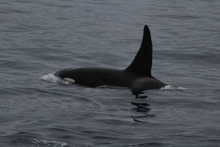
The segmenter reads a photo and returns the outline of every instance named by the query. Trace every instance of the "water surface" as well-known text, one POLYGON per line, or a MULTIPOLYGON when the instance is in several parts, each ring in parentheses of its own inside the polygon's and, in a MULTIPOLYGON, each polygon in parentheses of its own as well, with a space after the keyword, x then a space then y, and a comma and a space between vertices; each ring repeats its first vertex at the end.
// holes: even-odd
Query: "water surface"
POLYGON ((0 145, 10 147, 64 147, 87 146, 158 147, 186 147, 216 147, 220 145, 220 130, 219 123, 220 119, 219 78, 220 60, 219 56, 220 52, 220 26, 220 2, 216 0, 205 1, 191 0, 178 1, 166 0, 152 1, 154 0, 124 1, 94 0, 90 1, 56 0, 37 0, 33 1, 23 0, 0 1, 0 74, 1 78, 0 89, 0 145), (69 86, 58 83, 52 74, 58 70, 66 68, 89 67, 102 67, 120 69, 126 68, 131 62, 139 49, 142 37, 143 28, 146 24, 150 27, 154 49, 153 68, 152 72, 155 77, 172 86, 159 90, 144 91, 140 96, 149 96, 145 98, 136 98, 129 89, 113 88, 87 88, 74 85, 69 86))

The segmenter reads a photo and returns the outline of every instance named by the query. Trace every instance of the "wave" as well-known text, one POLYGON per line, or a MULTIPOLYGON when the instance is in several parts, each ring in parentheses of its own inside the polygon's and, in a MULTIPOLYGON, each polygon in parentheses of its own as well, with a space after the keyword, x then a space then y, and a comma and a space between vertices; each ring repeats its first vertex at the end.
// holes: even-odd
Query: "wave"
POLYGON ((56 76, 55 73, 50 73, 48 74, 43 76, 39 79, 41 80, 53 83, 56 83, 66 85, 72 85, 73 83, 62 79, 56 76))
POLYGON ((171 85, 167 85, 167 86, 161 88, 160 90, 180 90, 184 91, 188 90, 188 88, 180 87, 175 87, 171 85))

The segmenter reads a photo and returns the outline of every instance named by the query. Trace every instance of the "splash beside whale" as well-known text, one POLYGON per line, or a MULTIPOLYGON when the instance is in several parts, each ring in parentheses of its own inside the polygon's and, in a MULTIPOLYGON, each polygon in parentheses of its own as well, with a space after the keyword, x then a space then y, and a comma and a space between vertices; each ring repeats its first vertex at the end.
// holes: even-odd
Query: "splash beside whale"
POLYGON ((67 69, 61 70, 55 73, 55 75, 63 79, 72 83, 78 84, 83 86, 94 87, 104 86, 104 85, 124 87, 135 89, 143 89, 147 90, 152 89, 159 89, 166 86, 166 84, 158 80, 151 75, 152 61, 152 43, 150 31, 147 25, 145 25, 144 30, 142 42, 141 46, 133 61, 126 69, 122 70, 111 69, 99 68, 85 68, 67 69))

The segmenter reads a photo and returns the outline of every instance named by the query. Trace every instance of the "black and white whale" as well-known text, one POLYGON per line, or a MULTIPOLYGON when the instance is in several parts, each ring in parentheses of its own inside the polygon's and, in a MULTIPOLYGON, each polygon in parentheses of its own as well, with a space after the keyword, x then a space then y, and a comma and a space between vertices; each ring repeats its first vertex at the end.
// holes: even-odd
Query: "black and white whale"
POLYGON ((152 43, 150 31, 147 25, 144 28, 144 32, 141 46, 138 52, 133 61, 126 69, 122 70, 111 69, 99 68, 84 68, 70 69, 66 69, 56 72, 55 75, 67 81, 84 86, 93 87, 103 86, 105 85, 114 86, 125 87, 135 89, 159 89, 167 85, 158 80, 151 75, 152 61, 152 43))

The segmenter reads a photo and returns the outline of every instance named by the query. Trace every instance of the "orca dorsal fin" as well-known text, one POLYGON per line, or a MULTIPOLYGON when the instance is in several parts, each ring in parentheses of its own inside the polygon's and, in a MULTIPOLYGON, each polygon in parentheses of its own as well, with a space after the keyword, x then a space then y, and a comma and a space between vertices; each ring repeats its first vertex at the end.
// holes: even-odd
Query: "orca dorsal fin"
POLYGON ((124 70, 141 76, 149 76, 151 77, 152 59, 152 43, 150 31, 147 25, 145 25, 144 30, 142 42, 141 46, 132 63, 124 70))

